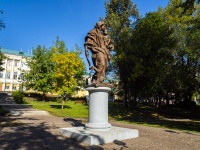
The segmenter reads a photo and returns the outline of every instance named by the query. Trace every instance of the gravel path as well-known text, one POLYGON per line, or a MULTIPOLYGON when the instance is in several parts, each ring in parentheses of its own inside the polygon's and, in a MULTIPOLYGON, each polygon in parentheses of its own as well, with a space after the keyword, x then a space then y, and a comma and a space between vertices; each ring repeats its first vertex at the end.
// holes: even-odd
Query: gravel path
MULTIPOLYGON (((82 126, 88 121, 81 119, 65 118, 52 116, 47 113, 42 113, 40 112, 36 114, 35 112, 31 113, 27 113, 26 107, 21 109, 26 110, 23 114, 19 113, 15 116, 1 117, 0 120, 0 150, 200 150, 200 134, 174 130, 168 129, 164 129, 152 127, 148 127, 140 125, 127 124, 111 121, 113 122, 109 122, 114 126, 137 129, 139 130, 139 137, 122 141, 116 141, 102 145, 94 146, 90 146, 85 144, 79 143, 72 139, 64 137, 59 131, 60 128, 76 126, 82 126)), ((0 93, 0 104, 14 104, 12 98, 5 94, 0 93)))
POLYGON ((49 115, 25 115, 21 116, 11 116, 0 119, 1 122, 0 127, 0 150, 91 150, 127 150, 177 150, 200 150, 200 134, 186 132, 167 129, 156 128, 137 125, 127 124, 116 122, 109 122, 114 126, 124 127, 128 128, 139 129, 139 137, 122 141, 113 141, 115 142, 97 146, 90 146, 80 143, 79 143, 72 139, 67 138, 60 134, 59 129, 65 127, 71 127, 75 124, 76 126, 83 125, 82 123, 85 123, 85 120, 81 123, 81 121, 70 118, 57 117, 49 115))

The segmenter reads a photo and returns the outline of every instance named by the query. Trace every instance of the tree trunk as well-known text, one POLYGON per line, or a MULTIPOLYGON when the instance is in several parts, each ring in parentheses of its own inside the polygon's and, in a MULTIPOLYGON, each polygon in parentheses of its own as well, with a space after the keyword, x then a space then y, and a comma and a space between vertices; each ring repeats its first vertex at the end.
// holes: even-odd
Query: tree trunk
POLYGON ((62 109, 64 109, 64 100, 62 100, 62 109))
POLYGON ((158 107, 158 96, 156 94, 154 98, 155 100, 155 107, 158 107))
POLYGON ((190 101, 191 103, 192 99, 192 92, 189 92, 188 97, 188 101, 190 101))
POLYGON ((133 109, 136 110, 137 110, 137 96, 135 94, 133 102, 133 109))
POLYGON ((125 105, 125 107, 128 107, 128 96, 127 85, 128 84, 124 83, 125 95, 124 101, 125 105))
POLYGON ((42 97, 45 102, 47 101, 46 97, 45 92, 43 92, 42 97))
POLYGON ((162 106, 161 105, 162 96, 160 95, 159 97, 159 101, 158 106, 162 106))
POLYGON ((169 100, 168 91, 166 94, 166 105, 169 106, 169 100))

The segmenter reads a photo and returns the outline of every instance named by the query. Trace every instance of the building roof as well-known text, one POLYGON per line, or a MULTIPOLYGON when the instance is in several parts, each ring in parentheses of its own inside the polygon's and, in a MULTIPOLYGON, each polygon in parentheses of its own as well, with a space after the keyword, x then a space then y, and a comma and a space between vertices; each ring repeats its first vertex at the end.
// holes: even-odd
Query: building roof
POLYGON ((25 52, 18 50, 13 50, 1 48, 0 51, 5 54, 17 55, 20 56, 31 57, 34 56, 30 53, 25 52))

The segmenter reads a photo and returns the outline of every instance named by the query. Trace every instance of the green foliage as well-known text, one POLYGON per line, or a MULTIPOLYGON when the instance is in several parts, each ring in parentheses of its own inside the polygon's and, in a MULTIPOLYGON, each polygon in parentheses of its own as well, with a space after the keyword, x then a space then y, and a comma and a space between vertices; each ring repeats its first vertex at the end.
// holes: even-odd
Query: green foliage
POLYGON ((24 83, 26 87, 26 88, 31 89, 38 92, 42 92, 43 99, 46 100, 46 93, 51 92, 56 92, 60 95, 62 96, 66 94, 72 94, 78 85, 81 85, 82 78, 85 70, 85 66, 79 55, 81 54, 81 48, 76 45, 75 50, 69 51, 68 51, 67 47, 66 49, 65 42, 60 40, 58 36, 55 41, 53 46, 49 49, 47 49, 44 45, 43 47, 39 45, 34 49, 33 50, 33 56, 31 59, 27 60, 30 67, 30 71, 26 72, 24 72, 24 78, 25 82, 24 83))
POLYGON ((42 94, 48 93, 46 92, 51 92, 53 88, 54 74, 54 65, 51 61, 50 59, 52 55, 44 45, 43 47, 39 45, 35 48, 37 49, 33 49, 33 56, 32 58, 28 60, 28 64, 30 67, 30 71, 24 73, 25 82, 25 86, 29 89, 31 89, 35 91, 39 91, 44 93, 42 94))
POLYGON ((0 71, 3 71, 5 69, 1 66, 3 65, 3 60, 7 58, 6 57, 1 51, 1 47, 0 50, 0 71))
POLYGON ((21 103, 23 101, 24 95, 22 91, 13 91, 12 94, 13 99, 17 102, 15 103, 21 103))
POLYGON ((61 41, 57 40, 56 44, 52 48, 52 54, 53 52, 51 59, 52 62, 55 66, 55 83, 54 81, 55 88, 54 88, 59 94, 60 95, 68 94, 72 94, 75 90, 77 87, 79 82, 83 76, 85 69, 85 65, 83 61, 79 56, 79 49, 76 51, 72 51, 68 52, 63 43, 63 41, 61 41))
POLYGON ((130 53, 132 57, 132 61, 134 65, 129 69, 130 74, 127 75, 131 77, 129 83, 133 85, 131 90, 135 91, 133 96, 152 96, 151 93, 158 94, 165 91, 163 86, 166 78, 166 76, 169 72, 171 65, 173 62, 173 57, 171 54, 170 50, 176 43, 175 39, 171 37, 173 30, 170 29, 168 25, 166 25, 162 17, 159 13, 153 12, 155 13, 149 13, 143 18, 139 20, 133 31, 132 44, 133 49, 130 53))
POLYGON ((183 99, 190 101, 194 92, 200 92, 200 68, 200 55, 199 51, 200 29, 199 23, 200 13, 200 5, 194 1, 171 0, 166 8, 159 8, 157 12, 152 12, 148 13, 142 18, 138 17, 138 12, 135 5, 134 6, 130 0, 121 1, 123 0, 111 0, 105 4, 106 10, 106 22, 108 23, 110 35, 114 40, 115 44, 115 52, 112 61, 112 66, 120 80, 118 88, 119 92, 124 94, 125 102, 129 99, 135 103, 137 98, 146 98, 153 97, 158 102, 163 98, 168 99, 168 93, 175 93, 177 102, 183 99), (191 6, 187 9, 186 5, 191 6))
MULTIPOLYGON (((1 66, 3 65, 3 61, 6 57, 1 51, 1 46, 0 48, 0 71, 3 71, 5 69, 1 66)), ((0 30, 3 28, 5 28, 5 24, 1 18, 0 20, 0 30)), ((4 13, 2 12, 4 11, 0 10, 0 14, 4 13)))
POLYGON ((122 82, 122 87, 126 90, 124 91, 125 95, 125 105, 127 106, 127 90, 128 84, 127 86, 128 80, 127 75, 129 71, 128 68, 129 68, 128 64, 129 60, 130 57, 128 57, 127 52, 131 51, 132 49, 130 40, 132 35, 131 32, 135 24, 135 19, 138 18, 138 11, 136 7, 137 6, 133 4, 131 0, 110 0, 110 2, 106 2, 105 4, 106 10, 106 15, 105 20, 108 25, 109 29, 109 34, 114 41, 115 49, 114 55, 112 59, 112 70, 114 70, 119 77, 122 82))
MULTIPOLYGON (((5 28, 5 24, 1 18, 0 20, 0 30, 4 28, 5 28)), ((3 12, 4 11, 0 10, 0 14, 3 14, 3 12)))
POLYGON ((183 8, 183 14, 188 13, 192 14, 195 10, 195 3, 200 3, 200 0, 185 0, 178 6, 183 8))
POLYGON ((169 4, 163 11, 163 16, 165 19, 167 24, 169 24, 170 28, 174 29, 173 37, 177 39, 177 45, 173 47, 173 51, 172 53, 175 59, 175 62, 173 67, 174 71, 176 87, 174 87, 174 92, 177 93, 181 93, 183 94, 179 94, 179 97, 190 101, 194 92, 199 91, 200 83, 198 79, 199 77, 200 69, 199 71, 200 63, 200 55, 199 50, 200 48, 198 42, 200 38, 198 34, 200 30, 199 26, 200 10, 200 5, 194 2, 193 4, 194 8, 193 8, 188 11, 186 11, 185 7, 181 5, 184 3, 188 3, 190 1, 183 2, 182 0, 174 1, 176 0, 171 0, 169 4))

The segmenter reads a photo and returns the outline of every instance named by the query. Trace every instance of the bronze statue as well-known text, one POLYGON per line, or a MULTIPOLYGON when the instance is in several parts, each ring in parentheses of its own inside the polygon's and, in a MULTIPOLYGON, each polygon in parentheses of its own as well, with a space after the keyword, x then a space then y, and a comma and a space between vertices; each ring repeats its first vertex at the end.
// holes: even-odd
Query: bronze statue
POLYGON ((114 49, 114 46, 112 41, 108 35, 107 30, 107 24, 103 21, 99 21, 101 22, 96 23, 95 28, 90 31, 89 32, 85 38, 85 42, 84 44, 86 56, 87 60, 89 64, 89 69, 95 71, 94 75, 92 77, 92 83, 99 84, 103 83, 103 80, 105 76, 106 71, 108 66, 108 62, 109 62, 111 57, 110 52, 110 51, 114 49), (89 54, 88 49, 91 51, 92 55, 93 66, 91 66, 91 64, 89 60, 89 54))

